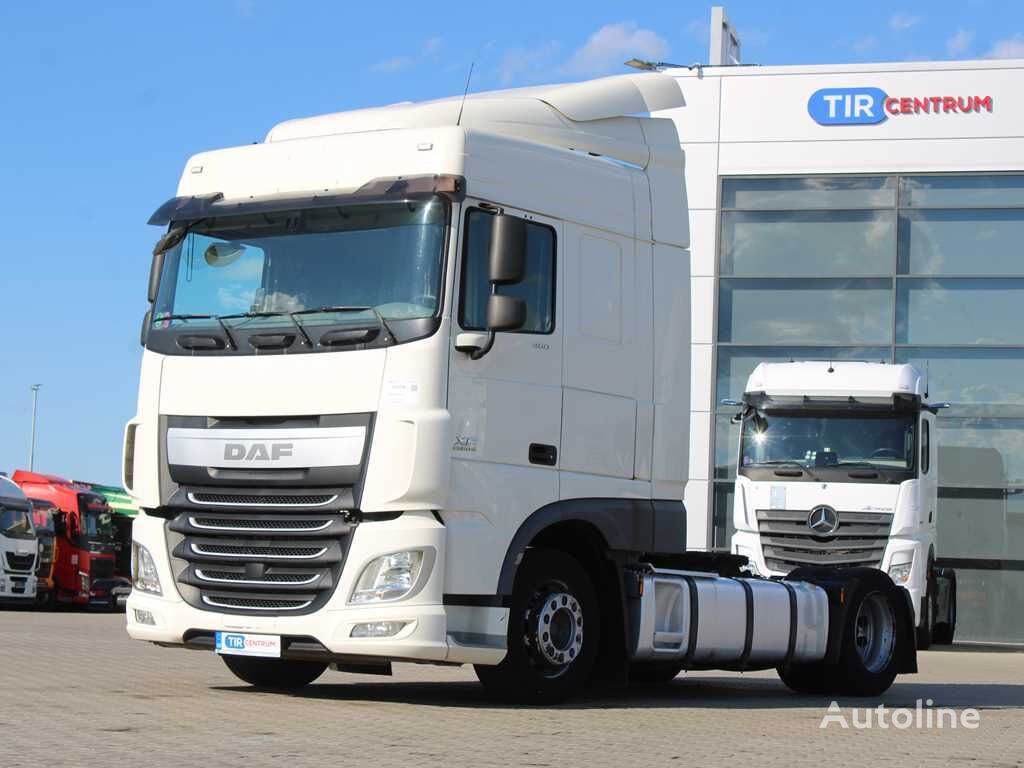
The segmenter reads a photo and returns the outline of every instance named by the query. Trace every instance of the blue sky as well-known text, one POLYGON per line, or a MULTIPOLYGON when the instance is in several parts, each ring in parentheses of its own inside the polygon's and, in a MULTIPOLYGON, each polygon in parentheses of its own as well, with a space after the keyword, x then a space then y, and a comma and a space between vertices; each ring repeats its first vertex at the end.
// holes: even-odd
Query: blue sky
MULTIPOLYGON (((144 223, 154 208, 173 194, 185 158, 199 150, 259 141, 273 124, 286 118, 460 93, 471 61, 476 63, 473 91, 622 72, 621 62, 632 56, 686 63, 707 61, 709 3, 686 2, 630 4, 596 0, 588 2, 444 3, 403 2, 363 3, 242 0, 29 3, 0 1, 0 280, 0 471, 25 466, 30 422, 30 383, 42 382, 36 469, 99 482, 118 481, 122 424, 134 413, 140 349, 138 339, 151 246, 160 233, 144 223)), ((928 2, 786 3, 738 0, 725 5, 741 36, 745 62, 776 64, 1024 56, 1024 3, 935 0, 928 2)))

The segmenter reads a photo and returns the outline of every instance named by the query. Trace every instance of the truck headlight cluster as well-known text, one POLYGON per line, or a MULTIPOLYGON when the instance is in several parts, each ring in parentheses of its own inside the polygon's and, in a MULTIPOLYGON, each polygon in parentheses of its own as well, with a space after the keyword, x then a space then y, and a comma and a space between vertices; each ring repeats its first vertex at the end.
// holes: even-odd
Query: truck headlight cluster
POLYGON ((894 554, 888 572, 889 575, 895 583, 899 585, 906 584, 911 578, 914 556, 914 550, 905 550, 894 554))
POLYGON ((349 601, 352 604, 363 604, 398 600, 408 595, 417 584, 425 560, 425 551, 420 549, 401 551, 379 557, 369 562, 361 573, 349 601))
POLYGON ((158 595, 162 594, 160 582, 154 560, 146 547, 133 541, 131 566, 132 582, 133 589, 143 592, 158 595))

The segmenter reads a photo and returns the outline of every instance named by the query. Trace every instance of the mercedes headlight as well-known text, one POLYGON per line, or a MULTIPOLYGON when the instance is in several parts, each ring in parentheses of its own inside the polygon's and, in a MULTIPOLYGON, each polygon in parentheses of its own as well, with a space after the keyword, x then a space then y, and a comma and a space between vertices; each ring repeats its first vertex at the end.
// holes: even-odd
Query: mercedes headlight
POLYGON ((905 550, 894 554, 888 572, 889 575, 896 584, 901 585, 905 584, 910 580, 913 566, 914 550, 905 550))
POLYGON ((133 541, 132 546, 132 559, 131 563, 132 585, 137 591, 158 595, 162 594, 158 573, 153 558, 146 547, 133 541))
POLYGON ((362 604, 397 600, 407 596, 417 584, 425 559, 425 551, 420 549, 396 552, 376 558, 366 565, 357 581, 349 602, 353 604, 362 604))

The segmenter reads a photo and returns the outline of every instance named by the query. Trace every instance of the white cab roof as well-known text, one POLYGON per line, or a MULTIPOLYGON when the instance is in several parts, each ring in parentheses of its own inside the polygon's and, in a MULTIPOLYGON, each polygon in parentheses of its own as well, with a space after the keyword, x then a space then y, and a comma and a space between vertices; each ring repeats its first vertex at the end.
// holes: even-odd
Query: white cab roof
POLYGON ((849 397, 890 397, 896 394, 926 396, 927 383, 923 374, 914 365, 865 362, 821 361, 799 361, 784 363, 760 363, 749 377, 745 393, 764 393, 770 396, 849 397))
POLYGON ((20 487, 8 478, 4 476, 0 476, 0 498, 11 498, 25 501, 27 497, 20 487))

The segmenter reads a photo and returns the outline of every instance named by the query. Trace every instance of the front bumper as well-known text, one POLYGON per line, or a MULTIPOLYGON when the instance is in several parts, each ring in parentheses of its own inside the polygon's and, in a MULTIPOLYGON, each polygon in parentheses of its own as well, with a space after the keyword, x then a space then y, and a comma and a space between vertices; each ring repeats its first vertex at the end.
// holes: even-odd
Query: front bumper
POLYGON ((209 638, 213 632, 226 631, 281 635, 285 649, 292 643, 316 643, 328 657, 439 662, 497 664, 504 658, 507 608, 450 608, 442 604, 445 566, 445 528, 429 513, 411 512, 391 521, 363 522, 354 531, 340 582, 328 602, 320 610, 304 615, 240 615, 203 610, 186 603, 179 594, 171 571, 162 518, 139 516, 133 527, 133 538, 151 552, 160 578, 162 596, 133 590, 126 605, 127 632, 132 638, 167 645, 212 649, 209 638), (365 565, 384 553, 431 546, 436 552, 433 567, 422 589, 406 600, 365 605, 348 605, 348 597, 365 565), (395 636, 380 638, 351 637, 355 625, 390 621, 407 623, 395 636), (461 638, 490 637, 489 644, 462 644, 452 637, 461 638))
POLYGON ((35 601, 37 590, 37 579, 35 575, 23 574, 0 573, 0 600, 7 602, 19 602, 23 600, 35 601))

